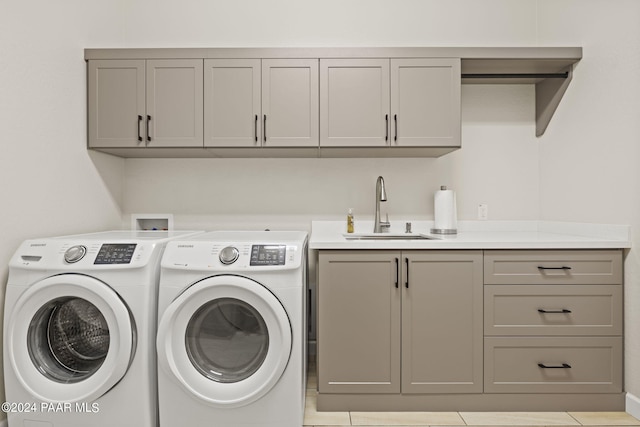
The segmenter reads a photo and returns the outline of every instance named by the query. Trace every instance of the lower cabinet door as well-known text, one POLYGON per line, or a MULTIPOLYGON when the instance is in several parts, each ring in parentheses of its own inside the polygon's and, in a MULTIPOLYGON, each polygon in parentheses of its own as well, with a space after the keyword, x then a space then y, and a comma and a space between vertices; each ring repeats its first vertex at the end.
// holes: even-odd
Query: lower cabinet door
POLYGON ((318 266, 318 380, 320 393, 400 393, 400 301, 401 291, 398 284, 400 251, 320 251, 318 266))
POLYGON ((490 393, 620 393, 622 389, 622 337, 486 337, 485 342, 485 392, 490 393))
POLYGON ((402 348, 402 393, 481 393, 483 388, 482 356, 483 326, 482 251, 453 251, 403 251, 402 348))

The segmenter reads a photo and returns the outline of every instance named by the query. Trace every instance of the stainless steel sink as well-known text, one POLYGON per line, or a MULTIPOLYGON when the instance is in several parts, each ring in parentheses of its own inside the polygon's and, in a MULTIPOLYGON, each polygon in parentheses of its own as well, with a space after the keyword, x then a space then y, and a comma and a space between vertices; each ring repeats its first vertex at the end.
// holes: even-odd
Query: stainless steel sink
POLYGON ((373 241, 380 240, 384 241, 395 240, 440 240, 439 238, 432 236, 424 234, 406 234, 404 233, 400 234, 378 233, 356 233, 352 234, 343 234, 346 240, 356 240, 373 241))

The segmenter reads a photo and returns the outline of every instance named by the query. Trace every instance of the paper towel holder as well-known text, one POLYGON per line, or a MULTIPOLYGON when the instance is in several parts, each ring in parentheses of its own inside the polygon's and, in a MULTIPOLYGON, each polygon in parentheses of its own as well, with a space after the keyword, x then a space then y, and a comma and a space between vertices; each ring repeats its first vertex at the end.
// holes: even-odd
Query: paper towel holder
MULTIPOLYGON (((431 228, 430 232, 433 234, 446 235, 457 235, 457 228, 431 228)), ((455 197, 454 194, 453 205, 453 225, 455 225, 457 221, 455 197)), ((446 191, 447 187, 443 185, 440 188, 441 191, 446 191)), ((434 206, 435 213, 434 211, 435 216, 437 216, 438 207, 434 206)), ((437 217, 434 221, 434 227, 437 222, 437 217)))

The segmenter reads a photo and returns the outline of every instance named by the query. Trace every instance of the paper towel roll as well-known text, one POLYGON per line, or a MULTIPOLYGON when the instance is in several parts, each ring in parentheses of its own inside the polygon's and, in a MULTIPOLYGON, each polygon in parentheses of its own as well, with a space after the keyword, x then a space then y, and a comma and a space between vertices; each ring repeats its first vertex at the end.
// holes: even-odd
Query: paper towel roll
POLYGON ((456 201, 455 192, 451 190, 447 190, 446 186, 442 186, 440 190, 435 193, 434 200, 434 227, 430 232, 437 234, 457 234, 457 224, 456 201))

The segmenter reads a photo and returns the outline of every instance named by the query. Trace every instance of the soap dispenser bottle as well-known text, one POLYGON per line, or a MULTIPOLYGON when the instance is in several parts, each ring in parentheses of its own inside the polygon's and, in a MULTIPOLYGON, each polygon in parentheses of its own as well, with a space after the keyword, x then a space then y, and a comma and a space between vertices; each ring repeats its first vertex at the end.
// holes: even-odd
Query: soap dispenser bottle
POLYGON ((348 209, 347 220, 347 233, 353 233, 354 231, 354 222, 353 209, 351 208, 348 209))

